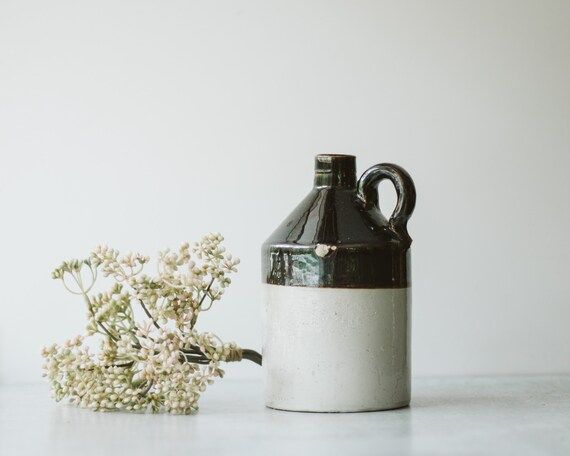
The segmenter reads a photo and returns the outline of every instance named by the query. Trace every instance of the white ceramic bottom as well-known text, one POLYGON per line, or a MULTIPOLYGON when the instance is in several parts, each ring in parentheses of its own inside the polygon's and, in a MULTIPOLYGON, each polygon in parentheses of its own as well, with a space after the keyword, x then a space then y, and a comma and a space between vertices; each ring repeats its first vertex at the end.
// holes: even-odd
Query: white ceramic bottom
POLYGON ((392 409, 408 405, 410 400, 410 364, 409 341, 410 289, 361 289, 294 287, 264 284, 264 330, 263 367, 265 379, 265 402, 268 407, 286 410, 322 412, 351 412, 392 409))

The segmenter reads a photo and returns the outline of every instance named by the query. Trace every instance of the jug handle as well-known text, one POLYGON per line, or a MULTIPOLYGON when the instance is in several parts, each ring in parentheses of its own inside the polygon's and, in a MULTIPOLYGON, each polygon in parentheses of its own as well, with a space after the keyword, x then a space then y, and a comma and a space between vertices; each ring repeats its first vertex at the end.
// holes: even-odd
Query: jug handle
POLYGON ((384 179, 389 179, 395 187, 397 198, 397 202, 393 212, 388 222, 389 228, 404 242, 409 246, 412 240, 407 231, 407 223, 414 209, 416 201, 416 190, 411 176, 401 167, 397 165, 389 163, 382 163, 371 167, 364 172, 357 183, 357 198, 366 210, 374 208, 379 209, 377 185, 384 179))

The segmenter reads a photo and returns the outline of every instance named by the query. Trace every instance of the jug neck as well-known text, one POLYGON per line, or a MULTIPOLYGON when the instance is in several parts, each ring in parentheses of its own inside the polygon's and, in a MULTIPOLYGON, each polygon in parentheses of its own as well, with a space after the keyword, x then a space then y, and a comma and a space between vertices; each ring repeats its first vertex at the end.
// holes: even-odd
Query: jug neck
POLYGON ((315 157, 315 169, 314 186, 317 188, 335 188, 354 189, 356 186, 356 161, 355 156, 347 155, 325 154, 320 154, 315 157))

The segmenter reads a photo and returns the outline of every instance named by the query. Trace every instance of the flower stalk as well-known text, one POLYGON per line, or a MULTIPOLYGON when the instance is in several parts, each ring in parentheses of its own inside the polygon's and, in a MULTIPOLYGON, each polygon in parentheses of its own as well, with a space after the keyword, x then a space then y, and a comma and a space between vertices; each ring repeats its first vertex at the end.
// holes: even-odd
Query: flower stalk
POLYGON ((165 250, 159 254, 157 275, 151 276, 142 273, 150 258, 139 254, 120 255, 119 251, 103 246, 97 247, 87 259, 66 261, 53 271, 52 278, 61 280, 67 291, 83 297, 88 309, 86 334, 68 340, 61 346, 54 344, 41 350, 45 359, 44 374, 50 382, 55 399, 69 398, 72 403, 95 410, 162 411, 178 414, 197 412, 199 396, 215 378, 225 375, 220 363, 248 360, 260 365, 263 357, 255 350, 239 348, 234 342, 224 343, 217 335, 207 332, 199 332, 196 328, 199 314, 210 309, 214 303, 220 300, 231 282, 230 275, 237 272, 238 259, 227 253, 222 245, 223 237, 219 234, 208 234, 192 246, 185 242, 177 251, 165 250), (113 280, 113 285, 107 292, 91 293, 99 273, 113 280), (84 340, 95 335, 100 336, 100 349, 97 355, 91 353, 84 340), (143 317, 143 322, 136 321, 135 306, 143 317))

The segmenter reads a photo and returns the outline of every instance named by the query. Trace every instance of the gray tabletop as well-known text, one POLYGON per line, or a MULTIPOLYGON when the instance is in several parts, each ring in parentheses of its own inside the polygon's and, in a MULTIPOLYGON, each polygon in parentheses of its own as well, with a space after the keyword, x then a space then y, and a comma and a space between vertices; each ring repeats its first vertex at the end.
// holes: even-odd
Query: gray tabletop
POLYGON ((275 411, 263 407, 261 380, 239 381, 227 378, 210 387, 201 400, 201 412, 192 416, 181 416, 115 413, 98 413, 51 401, 46 385, 0 385, 0 454, 85 455, 120 454, 155 455, 210 454, 346 454, 431 454, 570 455, 570 375, 551 376, 418 378, 413 381, 412 407, 393 411, 344 414, 319 414, 275 411))

